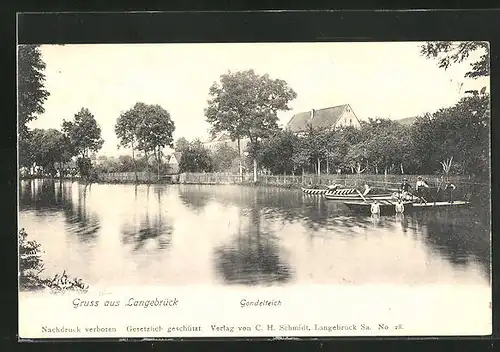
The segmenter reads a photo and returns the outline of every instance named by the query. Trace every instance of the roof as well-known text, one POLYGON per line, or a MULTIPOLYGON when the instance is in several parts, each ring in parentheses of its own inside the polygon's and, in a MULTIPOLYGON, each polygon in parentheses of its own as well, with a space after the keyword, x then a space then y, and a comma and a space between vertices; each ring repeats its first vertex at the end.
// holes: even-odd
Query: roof
POLYGON ((179 163, 182 155, 182 153, 181 152, 173 152, 172 155, 175 156, 176 159, 179 163))
POLYGON ((317 110, 313 110, 313 115, 311 119, 311 112, 302 112, 294 115, 288 123, 287 128, 294 132, 306 131, 308 125, 314 128, 324 128, 334 126, 336 125, 343 113, 348 106, 348 104, 339 105, 331 107, 317 110))
POLYGON ((409 117, 396 120, 398 122, 402 124, 407 126, 411 125, 416 121, 417 117, 413 116, 415 117, 409 117))

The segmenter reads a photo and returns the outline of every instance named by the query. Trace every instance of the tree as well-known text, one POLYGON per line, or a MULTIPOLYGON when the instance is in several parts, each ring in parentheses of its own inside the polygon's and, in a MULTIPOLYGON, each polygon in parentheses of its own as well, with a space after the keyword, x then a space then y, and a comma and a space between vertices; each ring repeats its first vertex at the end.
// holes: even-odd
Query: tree
POLYGON ((26 124, 36 118, 40 114, 44 113, 43 103, 49 97, 49 93, 45 88, 45 76, 44 71, 46 66, 42 59, 40 49, 38 45, 20 45, 18 48, 18 100, 19 104, 18 109, 18 121, 20 136, 24 137, 27 131, 26 124))
POLYGON ((230 170, 233 165, 233 163, 238 157, 238 151, 225 143, 224 143, 217 146, 215 150, 211 153, 211 157, 213 161, 214 165, 214 170, 220 172, 226 171, 230 170))
POLYGON ((175 143, 175 151, 177 152, 181 152, 181 153, 186 149, 188 148, 189 144, 188 140, 184 137, 180 137, 175 143))
POLYGON ((172 135, 175 129, 175 125, 170 116, 169 112, 160 106, 158 105, 147 105, 143 103, 136 103, 133 109, 138 116, 140 121, 138 124, 136 131, 136 135, 138 143, 138 149, 144 152, 147 160, 150 152, 153 152, 157 166, 157 178, 160 179, 160 168, 162 156, 162 150, 166 147, 173 147, 173 139, 172 135))
POLYGON ((62 167, 63 163, 69 161, 71 157, 71 147, 69 142, 62 132, 55 129, 35 129, 30 132, 30 138, 25 140, 30 143, 30 148, 29 146, 30 154, 29 159, 36 163, 37 165, 41 166, 54 177, 56 170, 54 165, 58 162, 61 175, 62 177, 62 167))
POLYGON ((139 113, 140 105, 138 107, 137 103, 133 108, 127 111, 122 113, 117 119, 115 126, 115 133, 119 141, 119 146, 127 147, 132 150, 132 159, 134 166, 134 173, 136 182, 138 182, 137 168, 137 164, 135 158, 135 151, 137 147, 138 143, 138 138, 137 133, 138 127, 141 121, 141 117, 139 113))
POLYGON ((262 142, 260 156, 259 160, 262 165, 273 173, 278 174, 294 173, 296 168, 293 157, 298 151, 298 138, 292 131, 281 131, 281 130, 262 142))
POLYGON ((477 51, 483 52, 478 61, 470 63, 471 69, 465 75, 466 78, 476 78, 490 75, 490 63, 489 46, 488 42, 472 41, 457 42, 445 41, 439 41, 435 42, 428 42, 421 46, 421 55, 427 58, 437 59, 439 67, 446 69, 453 64, 461 63, 468 59, 470 54, 477 51))
POLYGON ((189 144, 182 154, 181 158, 179 162, 179 168, 180 172, 209 172, 213 171, 213 161, 210 155, 208 150, 204 147, 202 143, 198 141, 193 141, 195 142, 189 144))
POLYGON ((82 177, 86 179, 90 178, 91 162, 89 158, 91 152, 96 152, 100 150, 104 142, 101 136, 101 130, 97 123, 93 114, 87 108, 82 108, 74 117, 74 121, 63 121, 62 128, 64 133, 73 147, 74 155, 79 157, 77 163, 82 177))
MULTIPOLYGON (((228 132, 231 139, 238 141, 238 150, 241 158, 240 140, 244 137, 250 138, 250 150, 256 151, 259 140, 268 136, 278 129, 278 111, 290 110, 288 103, 297 96, 284 80, 270 78, 268 74, 258 75, 252 70, 246 70, 233 73, 229 72, 220 76, 220 83, 214 83, 209 90, 210 97, 205 113, 207 120, 212 126, 212 132, 228 132)), ((256 181, 257 165, 256 155, 253 155, 254 165, 254 181, 256 181)), ((240 165, 240 175, 242 170, 240 165)))
POLYGON ((319 129, 314 129, 311 125, 306 132, 305 137, 305 141, 304 145, 307 151, 310 161, 316 165, 316 171, 319 176, 321 173, 321 162, 325 157, 327 150, 327 137, 328 131, 319 129))

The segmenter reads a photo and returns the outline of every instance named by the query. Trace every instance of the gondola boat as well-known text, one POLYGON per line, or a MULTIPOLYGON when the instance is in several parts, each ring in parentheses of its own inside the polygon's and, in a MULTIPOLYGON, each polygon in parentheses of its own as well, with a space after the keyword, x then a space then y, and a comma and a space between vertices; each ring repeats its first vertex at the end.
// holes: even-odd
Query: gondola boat
POLYGON ((323 186, 323 188, 307 188, 301 187, 303 193, 311 195, 323 195, 327 193, 327 192, 331 192, 342 189, 342 185, 332 185, 330 186, 323 186))
POLYGON ((464 201, 459 200, 455 201, 451 201, 453 202, 447 201, 427 202, 428 203, 422 202, 423 203, 418 202, 414 202, 413 205, 414 208, 422 208, 443 207, 458 207, 467 206, 471 204, 472 203, 468 201, 464 201))
MULTIPOLYGON (((348 201, 343 203, 352 211, 357 213, 366 214, 371 214, 371 206, 373 202, 348 201)), ((394 200, 377 200, 380 208, 380 215, 391 215, 396 213, 395 209, 396 201, 394 200)), ((404 211, 405 213, 411 209, 414 204, 412 201, 405 201, 401 203, 404 205, 404 211)))
MULTIPOLYGON (((404 213, 421 209, 426 209, 444 207, 462 207, 470 205, 471 203, 467 201, 458 200, 453 202, 445 201, 421 203, 417 201, 406 201, 402 202, 404 206, 404 213)), ((374 203, 371 201, 366 202, 354 201, 347 201, 343 203, 351 210, 357 213, 371 214, 371 205, 374 203)), ((396 200, 378 200, 381 215, 388 215, 395 214, 395 208, 396 200)))
POLYGON ((352 188, 346 189, 341 189, 333 191, 327 191, 325 194, 325 199, 329 200, 344 201, 364 202, 366 200, 370 201, 377 200, 394 200, 395 196, 393 192, 370 193, 364 197, 358 189, 352 188))
POLYGON ((317 188, 319 189, 311 188, 306 188, 302 187, 302 192, 309 195, 322 195, 329 191, 330 190, 325 188, 323 189, 317 188))

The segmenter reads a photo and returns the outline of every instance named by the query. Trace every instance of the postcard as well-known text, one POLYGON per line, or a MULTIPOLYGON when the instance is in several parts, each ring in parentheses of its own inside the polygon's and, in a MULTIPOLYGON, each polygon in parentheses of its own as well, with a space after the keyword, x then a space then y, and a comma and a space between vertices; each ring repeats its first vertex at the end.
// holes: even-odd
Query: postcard
POLYGON ((194 43, 18 45, 18 140, 19 336, 20 340, 71 338, 340 337, 381 336, 483 336, 492 334, 490 143, 490 97, 489 42, 437 41, 431 42, 194 43))

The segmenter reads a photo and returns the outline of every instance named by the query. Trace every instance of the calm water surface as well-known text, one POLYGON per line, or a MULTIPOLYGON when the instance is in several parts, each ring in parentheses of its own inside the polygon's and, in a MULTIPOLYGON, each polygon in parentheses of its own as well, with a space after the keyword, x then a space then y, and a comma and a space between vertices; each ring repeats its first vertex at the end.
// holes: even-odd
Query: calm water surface
POLYGON ((427 210, 398 216, 355 216, 341 204, 306 195, 297 190, 256 188, 231 186, 157 185, 146 186, 97 184, 87 187, 75 183, 44 180, 21 181, 19 226, 26 228, 30 239, 39 241, 45 250, 46 274, 66 271, 83 279, 91 285, 130 285, 153 284, 168 285, 191 284, 233 284, 262 285, 391 283, 405 285, 447 283, 489 285, 490 269, 490 231, 488 211, 475 208, 438 211, 427 210))

